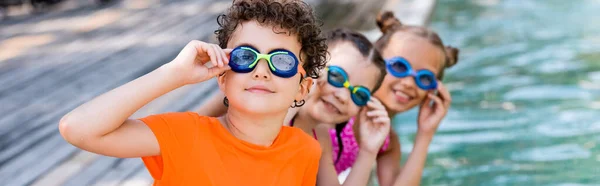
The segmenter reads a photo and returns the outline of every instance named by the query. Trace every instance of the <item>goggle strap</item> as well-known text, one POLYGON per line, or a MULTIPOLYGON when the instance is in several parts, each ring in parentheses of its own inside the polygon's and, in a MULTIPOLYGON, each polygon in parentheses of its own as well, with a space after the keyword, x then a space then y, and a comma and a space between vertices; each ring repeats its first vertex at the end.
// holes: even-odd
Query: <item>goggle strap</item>
POLYGON ((268 55, 284 54, 288 55, 290 53, 282 51, 277 51, 279 52, 274 52, 268 55))
POLYGON ((254 65, 255 67, 258 61, 259 61, 257 57, 257 60, 256 60, 251 64, 247 67, 252 68, 254 68, 254 65))
POLYGON ((276 71, 276 69, 270 60, 268 60, 269 67, 270 67, 272 71, 276 71))
POLYGON ((255 53, 259 53, 258 52, 251 48, 247 47, 240 47, 240 48, 245 50, 249 50, 255 53))

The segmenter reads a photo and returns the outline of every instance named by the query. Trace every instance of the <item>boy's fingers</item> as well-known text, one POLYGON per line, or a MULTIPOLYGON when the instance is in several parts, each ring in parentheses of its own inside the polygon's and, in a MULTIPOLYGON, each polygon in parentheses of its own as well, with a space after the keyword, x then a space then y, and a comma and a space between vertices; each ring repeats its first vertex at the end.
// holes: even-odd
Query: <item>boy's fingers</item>
POLYGON ((216 45, 214 46, 216 47, 221 60, 221 62, 223 65, 224 67, 226 64, 227 58, 223 50, 220 46, 216 45))
POLYGON ((221 63, 220 55, 216 47, 214 46, 216 45, 210 44, 209 45, 212 50, 213 50, 215 55, 213 56, 216 61, 218 65, 218 67, 221 67, 222 66, 221 63))
POLYGON ((224 62, 222 61, 224 60, 221 53, 222 53, 220 47, 214 44, 211 44, 211 46, 215 52, 215 56, 218 62, 219 66, 219 67, 223 67, 224 62))
POLYGON ((222 67, 212 67, 208 69, 209 76, 216 76, 221 74, 226 71, 230 69, 230 67, 229 66, 226 66, 222 67))
POLYGON ((221 49, 221 53, 224 61, 223 61, 225 65, 227 65, 229 61, 229 58, 226 51, 225 50, 227 49, 221 49))
POLYGON ((216 59, 216 54, 213 48, 209 46, 206 46, 207 53, 210 59, 208 59, 212 62, 213 66, 218 67, 219 65, 217 60, 216 59))

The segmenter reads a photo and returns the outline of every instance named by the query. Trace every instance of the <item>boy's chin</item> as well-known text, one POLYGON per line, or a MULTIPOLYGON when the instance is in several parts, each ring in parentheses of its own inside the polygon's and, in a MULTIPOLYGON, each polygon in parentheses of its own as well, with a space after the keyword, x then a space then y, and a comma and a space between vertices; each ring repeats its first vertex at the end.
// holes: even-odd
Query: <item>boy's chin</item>
POLYGON ((280 104, 273 101, 252 100, 248 100, 244 102, 241 102, 241 104, 230 104, 231 109, 235 109, 240 112, 255 114, 257 115, 270 114, 285 113, 289 107, 290 106, 285 106, 280 104))

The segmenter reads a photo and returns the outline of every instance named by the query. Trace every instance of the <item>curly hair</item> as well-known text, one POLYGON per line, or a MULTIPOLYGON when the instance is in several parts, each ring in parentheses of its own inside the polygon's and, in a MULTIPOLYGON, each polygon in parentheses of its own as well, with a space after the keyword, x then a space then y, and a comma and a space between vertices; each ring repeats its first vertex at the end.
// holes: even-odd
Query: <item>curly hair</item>
POLYGON ((285 29, 290 34, 296 34, 301 45, 300 56, 300 60, 304 62, 303 66, 307 73, 306 75, 313 78, 318 78, 320 70, 324 68, 326 61, 327 47, 325 39, 321 35, 321 22, 317 20, 310 5, 300 0, 235 0, 232 5, 225 13, 218 16, 217 21, 220 28, 215 31, 219 44, 222 48, 226 48, 232 34, 239 24, 248 21, 256 21, 262 25, 272 25, 275 33, 275 27, 285 29))

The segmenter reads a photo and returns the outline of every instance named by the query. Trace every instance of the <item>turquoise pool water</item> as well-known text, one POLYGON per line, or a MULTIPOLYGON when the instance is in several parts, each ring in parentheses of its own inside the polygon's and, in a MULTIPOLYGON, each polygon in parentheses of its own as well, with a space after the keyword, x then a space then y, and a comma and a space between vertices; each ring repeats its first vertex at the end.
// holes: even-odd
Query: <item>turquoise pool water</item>
MULTIPOLYGON (((430 26, 439 32, 445 42, 461 49, 459 63, 448 72, 445 81, 453 96, 452 108, 432 142, 422 184, 431 185, 600 185, 600 1, 594 0, 567 1, 563 0, 503 0, 439 0, 430 26)), ((416 127, 416 110, 395 117, 395 128, 400 131, 405 161, 411 148, 416 127)))

